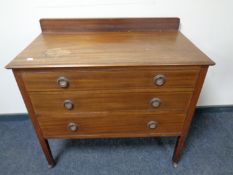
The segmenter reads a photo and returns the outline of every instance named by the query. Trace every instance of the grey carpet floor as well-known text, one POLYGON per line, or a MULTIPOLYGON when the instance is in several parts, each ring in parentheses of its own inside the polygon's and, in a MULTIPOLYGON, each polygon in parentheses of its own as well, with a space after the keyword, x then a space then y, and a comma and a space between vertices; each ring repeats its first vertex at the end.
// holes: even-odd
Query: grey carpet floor
POLYGON ((50 140, 49 142, 54 156, 57 162, 56 166, 51 169, 47 169, 47 163, 43 155, 29 119, 26 117, 14 117, 10 116, 0 117, 0 174, 7 175, 17 174, 18 175, 69 175, 73 174, 86 175, 157 175, 223 175, 233 174, 233 111, 204 111, 201 110, 196 112, 183 154, 177 168, 172 167, 171 158, 175 143, 175 138, 164 138, 160 140, 154 138, 120 139, 98 139, 76 140, 50 140))

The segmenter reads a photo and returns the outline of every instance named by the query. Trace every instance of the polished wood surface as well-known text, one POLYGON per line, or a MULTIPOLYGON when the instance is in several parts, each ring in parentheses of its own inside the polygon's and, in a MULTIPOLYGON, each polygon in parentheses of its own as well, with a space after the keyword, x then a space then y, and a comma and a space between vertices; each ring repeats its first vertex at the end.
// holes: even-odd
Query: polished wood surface
POLYGON ((25 84, 27 91, 53 91, 76 90, 85 90, 122 89, 126 88, 129 89, 146 89, 144 88, 152 89, 167 90, 172 88, 172 90, 181 90, 177 88, 186 88, 192 91, 198 75, 200 68, 196 66, 172 67, 167 66, 167 67, 148 67, 143 68, 139 67, 135 68, 127 67, 129 68, 98 68, 84 69, 80 68, 72 69, 48 69, 24 70, 22 74, 25 84), (162 86, 156 86, 154 82, 154 77, 160 74, 164 75, 166 79, 166 83, 162 86), (60 87, 57 82, 59 77, 66 77, 69 82, 69 86, 65 89, 60 87))
POLYGON ((159 135, 179 135, 185 118, 185 114, 173 113, 165 113, 158 115, 151 112, 143 113, 133 112, 135 113, 118 113, 111 112, 109 113, 103 113, 91 114, 93 113, 85 114, 74 114, 70 115, 58 114, 43 115, 40 117, 38 117, 38 120, 42 129, 44 137, 48 138, 55 137, 53 138, 71 136, 79 138, 86 137, 97 137, 102 138, 113 135, 113 137, 118 135, 119 136, 129 135, 137 134, 135 135, 142 134, 145 136, 159 135), (70 122, 76 123, 78 127, 77 131, 70 131, 67 127, 70 122), (157 127, 154 129, 149 129, 147 125, 149 121, 153 121, 157 122, 157 127))
POLYGON ((180 158, 182 150, 183 150, 186 138, 188 134, 189 129, 193 118, 193 116, 198 99, 203 85, 208 68, 208 66, 203 66, 202 65, 201 70, 199 74, 199 77, 197 81, 195 86, 195 90, 193 93, 193 94, 187 115, 186 119, 185 117, 184 126, 183 124, 181 135, 178 137, 176 145, 174 151, 173 156, 172 158, 173 162, 178 162, 180 158))
POLYGON ((41 28, 43 33, 66 33, 89 32, 111 32, 113 31, 122 32, 151 31, 177 31, 179 28, 180 19, 178 18, 127 18, 112 18, 94 19, 96 18, 91 19, 87 19, 83 18, 84 19, 41 19, 40 22, 41 28))
POLYGON ((83 92, 75 91, 70 92, 62 92, 64 93, 56 92, 42 92, 30 93, 30 98, 36 113, 48 113, 52 111, 59 113, 85 112, 86 111, 90 112, 99 111, 117 111, 148 110, 156 112, 157 111, 179 111, 186 112, 188 105, 192 95, 192 92, 168 92, 164 93, 156 92, 143 92, 119 91, 112 92, 104 91, 106 92, 81 91, 83 92), (162 104, 157 108, 151 107, 150 101, 154 98, 160 98, 162 104), (71 100, 74 106, 72 110, 67 110, 64 106, 64 100, 71 100))
POLYGON ((174 136, 178 137, 172 160, 177 163, 181 155, 192 119, 194 110, 209 66, 216 64, 211 60, 178 31, 179 23, 179 18, 154 18, 142 19, 41 19, 42 32, 28 47, 5 67, 12 68, 19 87, 40 143, 49 164, 54 166, 54 162, 47 139, 56 138, 99 138, 132 137, 174 136), (156 77, 161 79, 156 85, 156 77))
POLYGON ((42 131, 37 119, 29 96, 25 89, 24 82, 21 75, 21 72, 17 70, 13 70, 14 75, 20 91, 26 106, 28 111, 29 115, 30 118, 34 128, 38 139, 41 146, 42 150, 43 151, 46 158, 49 166, 51 167, 55 165, 55 162, 52 155, 49 144, 48 143, 47 139, 45 139, 42 133, 42 131))
POLYGON ((185 36, 178 32, 87 32, 89 33, 66 34, 41 34, 22 52, 10 63, 5 68, 39 68, 70 67, 101 67, 134 66, 151 66, 174 65, 213 65, 214 63, 203 53, 190 42, 185 36))

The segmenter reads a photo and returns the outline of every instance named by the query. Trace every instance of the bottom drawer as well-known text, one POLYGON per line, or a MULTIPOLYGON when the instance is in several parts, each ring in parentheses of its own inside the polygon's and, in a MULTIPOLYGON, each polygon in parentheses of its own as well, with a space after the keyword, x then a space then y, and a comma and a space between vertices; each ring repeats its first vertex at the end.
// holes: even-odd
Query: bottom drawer
POLYGON ((38 121, 42 130, 43 134, 45 138, 77 138, 81 137, 86 138, 92 138, 96 137, 100 138, 117 137, 129 137, 164 136, 177 136, 180 134, 183 124, 185 118, 185 114, 179 114, 169 113, 165 114, 139 113, 100 113, 89 113, 85 114, 70 114, 58 115, 54 116, 52 115, 48 115, 38 116, 38 121))

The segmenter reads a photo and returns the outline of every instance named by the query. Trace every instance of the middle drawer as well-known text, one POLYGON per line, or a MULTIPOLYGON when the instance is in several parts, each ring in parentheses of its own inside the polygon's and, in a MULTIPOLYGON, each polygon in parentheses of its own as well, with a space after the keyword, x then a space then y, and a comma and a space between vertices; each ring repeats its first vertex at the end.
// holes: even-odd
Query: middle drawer
POLYGON ((192 95, 192 92, 156 92, 120 91, 109 91, 111 92, 103 91, 74 91, 70 92, 36 92, 30 93, 30 97, 36 114, 46 113, 50 113, 52 111, 58 113, 87 112, 110 111, 141 110, 145 111, 145 110, 158 112, 165 111, 177 111, 186 112, 188 105, 192 95))

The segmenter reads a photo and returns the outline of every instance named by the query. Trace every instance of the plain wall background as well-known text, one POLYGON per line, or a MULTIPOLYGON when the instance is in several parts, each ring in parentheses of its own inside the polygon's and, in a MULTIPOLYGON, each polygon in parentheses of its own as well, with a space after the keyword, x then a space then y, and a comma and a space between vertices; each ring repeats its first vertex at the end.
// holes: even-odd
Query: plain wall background
POLYGON ((232 77, 233 73, 233 17, 233 0, 194 0, 126 0, 87 0, 83 1, 71 0, 67 1, 63 0, 50 1, 46 0, 23 0, 19 1, 11 0, 1 1, 0 12, 0 81, 0 114, 9 113, 18 113, 27 112, 11 71, 4 69, 4 66, 29 44, 40 32, 39 19, 51 17, 58 18, 65 18, 67 17, 76 18, 120 17, 180 17, 181 21, 180 31, 187 37, 212 59, 216 62, 216 66, 210 68, 198 104, 199 106, 214 105, 228 105, 233 104, 233 81, 232 77))

